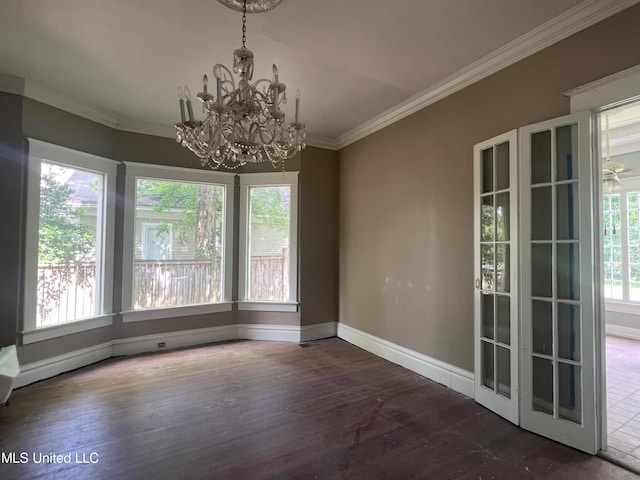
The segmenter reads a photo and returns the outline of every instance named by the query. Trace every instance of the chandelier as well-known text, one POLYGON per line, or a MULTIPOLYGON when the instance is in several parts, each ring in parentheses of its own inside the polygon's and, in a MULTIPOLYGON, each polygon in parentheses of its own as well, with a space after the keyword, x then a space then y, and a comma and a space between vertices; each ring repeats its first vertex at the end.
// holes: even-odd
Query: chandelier
POLYGON ((270 162, 276 168, 284 168, 284 162, 306 147, 305 140, 305 125, 299 120, 300 104, 300 93, 298 89, 295 104, 295 121, 287 125, 281 105, 287 103, 286 85, 280 81, 277 66, 273 64, 273 80, 260 79, 251 84, 254 69, 253 54, 246 46, 246 14, 264 12, 274 8, 284 0, 216 0, 222 4, 242 13, 242 46, 234 51, 233 72, 239 77, 237 84, 231 71, 223 64, 217 64, 212 68, 215 79, 215 96, 208 91, 208 76, 203 76, 203 90, 196 95, 203 104, 204 121, 194 119, 189 87, 177 87, 181 121, 175 124, 176 132, 176 141, 193 152, 200 158, 202 165, 217 169, 222 166, 228 169, 234 169, 249 163, 270 162))

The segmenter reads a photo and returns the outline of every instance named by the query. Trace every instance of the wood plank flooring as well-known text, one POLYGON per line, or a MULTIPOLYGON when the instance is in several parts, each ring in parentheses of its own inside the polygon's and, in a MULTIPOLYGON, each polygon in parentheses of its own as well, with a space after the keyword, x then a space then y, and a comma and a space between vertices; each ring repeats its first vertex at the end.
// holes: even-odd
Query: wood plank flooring
POLYGON ((521 430, 463 396, 334 337, 305 348, 289 343, 241 341, 135 357, 112 359, 14 391, 9 406, 0 408, 0 478, 4 480, 23 479, 230 479, 234 480, 333 479, 627 479, 639 477, 598 457, 592 457, 521 430), (34 463, 32 454, 72 454, 71 463, 42 463, 34 463), (30 462, 11 464, 6 461, 9 452, 28 454, 30 462), (88 461, 98 459, 97 463, 75 463, 75 453, 88 461))

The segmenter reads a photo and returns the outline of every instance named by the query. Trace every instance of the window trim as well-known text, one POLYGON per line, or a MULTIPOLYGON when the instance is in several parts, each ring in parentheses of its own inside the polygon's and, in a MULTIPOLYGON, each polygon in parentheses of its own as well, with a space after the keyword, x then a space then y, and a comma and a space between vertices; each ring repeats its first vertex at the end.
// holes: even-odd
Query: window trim
POLYGON ((32 138, 27 138, 29 149, 27 164, 27 191, 25 233, 25 258, 22 329, 19 333, 23 345, 39 341, 88 330, 112 324, 114 240, 117 161, 32 138), (103 200, 103 212, 97 212, 102 218, 102 222, 98 222, 96 236, 100 243, 101 258, 98 259, 99 283, 96 294, 101 296, 96 301, 99 311, 95 316, 44 327, 37 328, 37 281, 41 166, 43 161, 69 167, 76 168, 104 175, 103 200))
POLYGON ((228 311, 232 311, 233 261, 234 239, 233 231, 234 213, 234 188, 236 174, 231 173, 129 162, 123 162, 126 170, 124 195, 125 201, 124 211, 122 273, 122 322, 143 321, 228 311), (133 264, 134 254, 136 199, 136 183, 138 178, 153 179, 180 182, 208 183, 225 186, 224 251, 223 255, 224 267, 224 275, 222 301, 216 303, 133 310, 133 264))
POLYGON ((298 310, 298 180, 298 172, 287 172, 249 173, 239 174, 240 180, 239 240, 238 245, 239 257, 238 280, 238 310, 252 310, 290 312, 298 310), (247 264, 248 244, 249 188, 255 186, 291 186, 290 209, 289 272, 289 298, 282 302, 273 301, 253 300, 247 298, 247 264))

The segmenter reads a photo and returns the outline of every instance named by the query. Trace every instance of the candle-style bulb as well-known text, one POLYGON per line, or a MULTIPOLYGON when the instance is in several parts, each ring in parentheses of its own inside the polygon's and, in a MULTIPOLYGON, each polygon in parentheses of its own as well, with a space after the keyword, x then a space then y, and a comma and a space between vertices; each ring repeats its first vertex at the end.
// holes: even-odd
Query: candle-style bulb
POLYGON ((184 98, 184 94, 183 90, 179 85, 177 88, 177 93, 179 100, 179 106, 181 117, 181 122, 183 122, 184 123, 186 119, 185 114, 184 98))
POLYGON ((208 78, 206 74, 203 77, 203 90, 204 94, 207 94, 208 80, 208 78))
POLYGON ((220 65, 216 64, 213 69, 213 72, 216 79, 216 104, 221 107, 222 103, 222 74, 220 65))
POLYGON ((274 83, 278 83, 279 82, 279 78, 277 66, 274 63, 272 67, 273 75, 273 81, 274 83))
POLYGON ((194 120, 194 116, 192 108, 191 100, 191 96, 189 88, 185 84, 184 91, 185 96, 186 100, 186 104, 189 118, 189 121, 193 122, 194 120))
POLYGON ((297 89, 296 98, 295 118, 295 123, 299 123, 300 100, 300 91, 301 90, 297 89))

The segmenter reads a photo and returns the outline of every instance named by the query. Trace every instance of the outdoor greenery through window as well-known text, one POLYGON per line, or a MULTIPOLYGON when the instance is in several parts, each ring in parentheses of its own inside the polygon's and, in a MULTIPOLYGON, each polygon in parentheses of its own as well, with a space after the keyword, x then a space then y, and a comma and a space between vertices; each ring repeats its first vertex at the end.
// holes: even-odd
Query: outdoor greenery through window
POLYGON ((247 266, 248 272, 247 299, 257 301, 289 301, 290 228, 291 196, 291 186, 249 186, 249 202, 248 255, 249 261, 247 266))
POLYGON ((136 185, 133 285, 133 310, 214 303, 222 301, 223 289, 224 209, 225 186, 219 185, 137 178, 136 185))
POLYGON ((104 175, 94 172, 43 162, 41 162, 40 179, 37 292, 37 309, 36 328, 45 327, 74 321, 98 314, 100 295, 97 280, 99 276, 100 243, 98 233, 102 224, 104 175))
POLYGON ((603 235, 605 276, 604 274, 605 298, 627 301, 640 302, 640 191, 631 191, 622 193, 609 194, 603 195, 603 218, 604 230, 603 235))

